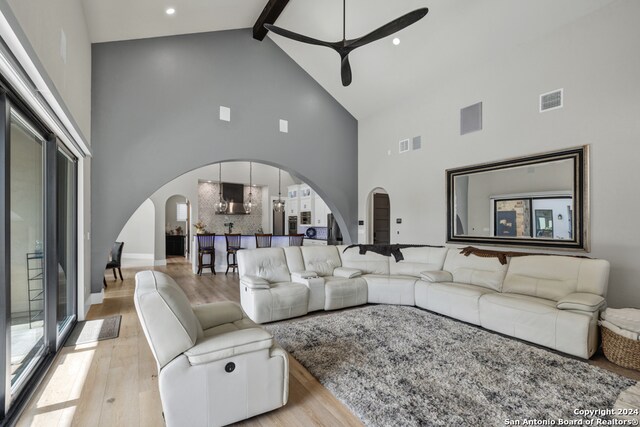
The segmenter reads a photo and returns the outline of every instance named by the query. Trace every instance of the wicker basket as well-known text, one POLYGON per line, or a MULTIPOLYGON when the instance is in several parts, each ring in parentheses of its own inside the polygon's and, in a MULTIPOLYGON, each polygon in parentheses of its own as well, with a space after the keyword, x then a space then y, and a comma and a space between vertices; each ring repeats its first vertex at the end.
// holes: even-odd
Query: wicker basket
POLYGON ((631 368, 636 370, 640 370, 640 341, 627 338, 619 335, 605 327, 601 326, 600 328, 602 337, 602 346, 605 357, 610 361, 620 366, 627 368, 631 368))

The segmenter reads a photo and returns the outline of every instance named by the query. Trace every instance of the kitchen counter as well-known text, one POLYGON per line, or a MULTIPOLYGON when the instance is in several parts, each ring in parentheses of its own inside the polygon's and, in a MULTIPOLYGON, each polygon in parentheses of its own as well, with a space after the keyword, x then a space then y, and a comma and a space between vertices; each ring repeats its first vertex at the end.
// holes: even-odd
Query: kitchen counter
MULTIPOLYGON (((215 237, 214 249, 215 255, 215 266, 216 272, 225 272, 227 265, 226 240, 224 234, 217 235, 215 237)), ((192 251, 191 252, 192 269, 193 273, 197 273, 198 265, 198 245, 197 238, 194 234, 191 244, 192 251)), ((241 247, 245 249, 252 249, 256 248, 255 234, 247 235, 242 234, 241 237, 241 247)), ((289 246, 289 235, 273 235, 271 245, 273 247, 285 247, 289 246)), ((208 264, 210 255, 203 255, 203 264, 208 264)), ((208 268, 203 270, 203 272, 211 271, 208 268)))

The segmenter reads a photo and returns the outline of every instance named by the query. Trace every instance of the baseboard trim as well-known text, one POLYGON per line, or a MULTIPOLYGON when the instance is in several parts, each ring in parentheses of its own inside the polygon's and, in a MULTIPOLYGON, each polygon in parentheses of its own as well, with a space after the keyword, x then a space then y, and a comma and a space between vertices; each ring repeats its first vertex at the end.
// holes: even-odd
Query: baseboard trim
POLYGON ((125 259, 140 259, 153 260, 154 258, 154 254, 152 253, 123 253, 122 258, 125 259))
POLYGON ((166 258, 162 260, 155 260, 153 265, 156 266, 166 266, 167 264, 166 258))
POLYGON ((104 290, 102 290, 98 293, 91 293, 90 296, 89 301, 90 305, 100 304, 103 302, 104 298, 104 290))

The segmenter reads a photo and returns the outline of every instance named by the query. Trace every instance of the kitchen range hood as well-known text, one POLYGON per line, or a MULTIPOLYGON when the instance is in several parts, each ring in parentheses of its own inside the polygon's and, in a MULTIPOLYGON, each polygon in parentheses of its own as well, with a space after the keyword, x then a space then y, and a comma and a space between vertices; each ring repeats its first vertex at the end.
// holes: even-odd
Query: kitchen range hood
POLYGON ((246 213, 243 205, 244 201, 244 184, 226 183, 222 182, 222 196, 224 200, 228 202, 228 207, 226 212, 220 214, 229 215, 246 215, 246 213))

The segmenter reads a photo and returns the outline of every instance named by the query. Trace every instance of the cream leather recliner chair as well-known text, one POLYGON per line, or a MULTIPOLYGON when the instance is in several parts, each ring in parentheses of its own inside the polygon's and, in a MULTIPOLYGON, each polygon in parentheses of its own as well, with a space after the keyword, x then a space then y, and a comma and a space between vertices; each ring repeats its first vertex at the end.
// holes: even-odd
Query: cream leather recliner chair
POLYGON ((160 272, 144 271, 137 274, 134 301, 142 327, 158 365, 159 388, 167 426, 215 426, 224 425, 248 418, 280 407, 286 404, 288 397, 288 356, 274 340, 272 335, 247 318, 240 306, 232 302, 216 302, 192 307, 184 293, 171 277, 160 272))

